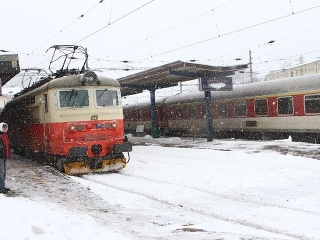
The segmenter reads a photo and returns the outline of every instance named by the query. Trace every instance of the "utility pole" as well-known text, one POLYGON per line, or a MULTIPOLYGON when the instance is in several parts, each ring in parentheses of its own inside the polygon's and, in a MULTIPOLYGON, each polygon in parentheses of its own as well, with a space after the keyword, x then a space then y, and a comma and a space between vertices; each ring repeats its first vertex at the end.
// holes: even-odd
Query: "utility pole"
POLYGON ((249 50, 249 63, 250 77, 251 83, 253 83, 252 68, 252 63, 251 50, 249 50))
POLYGON ((212 142, 213 140, 213 125, 211 111, 211 92, 209 91, 204 91, 205 101, 205 107, 206 119, 207 137, 207 142, 212 142))

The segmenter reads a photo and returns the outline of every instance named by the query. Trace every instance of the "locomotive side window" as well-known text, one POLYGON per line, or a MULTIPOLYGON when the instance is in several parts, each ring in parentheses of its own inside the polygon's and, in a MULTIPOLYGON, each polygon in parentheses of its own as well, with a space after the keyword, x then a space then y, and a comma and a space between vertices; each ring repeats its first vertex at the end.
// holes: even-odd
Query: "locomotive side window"
POLYGON ((47 114, 48 110, 48 99, 47 94, 44 94, 44 103, 45 111, 47 114))
POLYGON ((293 98, 291 97, 280 97, 282 98, 278 98, 278 114, 280 115, 293 114, 293 98))
POLYGON ((59 91, 59 93, 60 107, 64 108, 65 107, 72 107, 76 108, 85 107, 89 106, 89 98, 88 91, 86 90, 77 90, 73 89, 71 90, 63 90, 59 91))
POLYGON ((102 89, 97 89, 95 92, 96 98, 96 102, 97 106, 105 107, 106 106, 118 106, 119 104, 118 97, 118 93, 116 90, 102 89))
POLYGON ((223 118, 227 117, 228 111, 228 107, 227 103, 220 103, 218 104, 217 105, 217 112, 218 118, 223 118))
POLYGON ((27 105, 31 105, 35 104, 35 96, 32 96, 26 99, 26 103, 27 105))
POLYGON ((234 104, 234 113, 236 117, 245 117, 247 114, 247 108, 246 101, 236 101, 234 104))
POLYGON ((256 99, 254 103, 255 113, 256 116, 267 116, 268 114, 268 106, 267 99, 256 99))
POLYGON ((320 113, 320 95, 307 95, 309 96, 305 96, 305 112, 308 113, 320 113))

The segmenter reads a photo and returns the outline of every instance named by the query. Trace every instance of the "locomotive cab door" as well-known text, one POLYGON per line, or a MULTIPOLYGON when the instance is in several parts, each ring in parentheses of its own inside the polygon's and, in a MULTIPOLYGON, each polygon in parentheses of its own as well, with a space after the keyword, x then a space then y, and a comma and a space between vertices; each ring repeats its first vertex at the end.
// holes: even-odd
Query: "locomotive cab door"
POLYGON ((48 106, 48 95, 49 94, 45 93, 43 95, 43 101, 41 101, 41 108, 42 114, 41 114, 43 118, 43 142, 44 150, 43 148, 44 153, 46 153, 48 152, 49 140, 48 136, 50 131, 49 126, 50 120, 48 106))

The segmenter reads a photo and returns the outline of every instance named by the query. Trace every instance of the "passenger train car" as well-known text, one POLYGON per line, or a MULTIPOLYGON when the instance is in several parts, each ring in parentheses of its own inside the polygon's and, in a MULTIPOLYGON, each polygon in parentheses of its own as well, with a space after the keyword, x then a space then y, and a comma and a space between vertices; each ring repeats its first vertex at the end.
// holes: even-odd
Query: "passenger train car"
MULTIPOLYGON (((225 92, 211 92, 212 97, 211 108, 214 137, 219 138, 271 139, 284 139, 291 136, 293 141, 302 141, 314 143, 320 143, 320 75, 318 74, 249 84, 235 85, 233 91, 225 92)), ((206 137, 206 121, 204 99, 204 92, 196 92, 194 93, 180 94, 162 99, 157 101, 156 105, 157 123, 157 128, 161 130, 161 134, 166 135, 174 135, 198 137, 206 137)), ((140 103, 136 104, 124 106, 124 111, 125 131, 128 133, 134 133, 137 126, 142 124, 147 133, 151 133, 150 107, 150 103, 140 103)))
POLYGON ((121 102, 120 83, 114 79, 97 75, 91 71, 80 73, 76 71, 65 71, 67 75, 62 76, 60 70, 60 76, 53 79, 49 77, 36 84, 33 88, 18 94, 12 100, 7 103, 1 113, 1 120, 9 124, 9 137, 11 145, 16 153, 56 167, 63 172, 74 175, 96 172, 120 170, 125 167, 128 161, 124 156, 124 152, 131 152, 131 145, 127 143, 124 135, 123 112, 121 102))

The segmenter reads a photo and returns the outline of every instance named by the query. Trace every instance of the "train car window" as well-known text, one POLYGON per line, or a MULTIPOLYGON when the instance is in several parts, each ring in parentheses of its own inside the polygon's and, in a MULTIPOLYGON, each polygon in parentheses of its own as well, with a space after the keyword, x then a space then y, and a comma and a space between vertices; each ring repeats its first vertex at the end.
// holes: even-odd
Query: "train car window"
POLYGON ((116 90, 102 89, 97 89, 96 92, 96 102, 97 106, 101 106, 103 107, 110 106, 118 106, 119 104, 118 97, 118 93, 116 90))
POLYGON ((196 106, 194 105, 189 105, 188 110, 189 112, 188 117, 189 115, 189 119, 195 119, 196 117, 196 106))
POLYGON ((206 115, 205 106, 203 105, 199 105, 199 107, 200 113, 198 114, 200 114, 199 117, 201 119, 203 119, 206 115))
POLYGON ((309 96, 305 96, 305 112, 308 113, 320 113, 320 95, 307 95, 309 96))
POLYGON ((278 98, 278 114, 281 115, 293 114, 293 98, 291 97, 280 97, 282 98, 278 98))
POLYGON ((142 120, 140 121, 144 120, 144 110, 143 109, 139 109, 139 120, 142 120))
POLYGON ((127 110, 127 114, 128 120, 133 120, 133 110, 127 110))
POLYGON ((227 103, 220 103, 218 104, 217 105, 217 114, 218 118, 222 118, 227 117, 228 113, 228 107, 227 103))
POLYGON ((137 109, 133 109, 133 120, 136 121, 138 120, 138 116, 137 109))
POLYGON ((77 90, 73 89, 71 90, 63 90, 59 91, 60 107, 62 108, 69 107, 76 108, 85 107, 89 106, 89 98, 88 91, 86 90, 77 90))
POLYGON ((173 118, 174 120, 174 113, 173 108, 169 108, 168 111, 168 118, 172 120, 173 118))
POLYGON ((247 115, 247 106, 246 101, 236 101, 234 104, 234 113, 236 117, 246 117, 247 115))
POLYGON ((267 116, 268 114, 268 106, 267 99, 256 99, 254 103, 255 111, 255 115, 258 116, 267 116))
POLYGON ((177 119, 182 119, 183 117, 183 108, 181 107, 177 107, 176 116, 177 114, 177 119))

